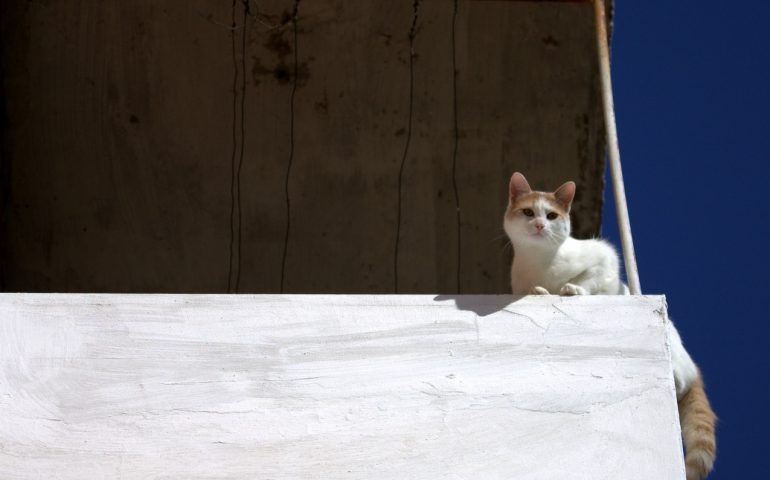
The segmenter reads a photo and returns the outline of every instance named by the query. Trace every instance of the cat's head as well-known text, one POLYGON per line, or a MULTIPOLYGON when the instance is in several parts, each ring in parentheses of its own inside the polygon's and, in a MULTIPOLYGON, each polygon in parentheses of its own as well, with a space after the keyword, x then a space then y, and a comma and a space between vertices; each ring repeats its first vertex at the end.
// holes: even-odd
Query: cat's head
POLYGON ((554 192, 533 191, 523 175, 517 172, 512 175, 509 186, 509 203, 504 218, 504 229, 514 245, 538 247, 546 249, 556 248, 569 237, 571 230, 569 214, 572 202, 575 194, 576 186, 574 182, 566 182, 554 192))

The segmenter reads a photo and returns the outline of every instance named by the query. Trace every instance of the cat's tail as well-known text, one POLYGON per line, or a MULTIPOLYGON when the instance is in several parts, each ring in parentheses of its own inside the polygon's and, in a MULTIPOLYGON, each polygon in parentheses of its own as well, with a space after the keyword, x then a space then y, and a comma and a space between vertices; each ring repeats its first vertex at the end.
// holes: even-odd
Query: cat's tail
POLYGON ((699 480, 705 478, 712 469, 716 455, 716 447, 715 430, 716 416, 711 407, 705 392, 701 374, 698 371, 698 376, 691 386, 689 390, 679 401, 679 411, 683 442, 686 450, 685 463, 687 480, 699 480))

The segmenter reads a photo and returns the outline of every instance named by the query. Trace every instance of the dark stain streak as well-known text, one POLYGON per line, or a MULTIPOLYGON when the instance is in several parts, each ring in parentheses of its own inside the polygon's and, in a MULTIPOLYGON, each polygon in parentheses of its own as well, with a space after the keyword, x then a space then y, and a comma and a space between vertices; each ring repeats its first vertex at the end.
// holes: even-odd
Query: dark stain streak
MULTIPOLYGON (((294 77, 292 74, 292 68, 288 65, 284 63, 279 63, 273 69, 266 67, 259 59, 255 57, 252 69, 252 79, 255 86, 261 84, 261 77, 270 77, 280 85, 293 84, 294 77)), ((297 85, 300 89, 307 84, 310 78, 310 71, 306 61, 297 66, 297 85)))
POLYGON ((281 62, 292 52, 291 46, 287 40, 283 38, 284 30, 271 32, 266 42, 264 43, 264 47, 277 54, 278 57, 281 62))
POLYGON ((325 115, 328 114, 329 108, 329 104, 328 97, 326 89, 324 90, 323 98, 319 101, 314 104, 315 109, 317 112, 325 115))
POLYGON ((420 0, 414 0, 413 5, 413 16, 408 36, 409 42, 409 67, 408 100, 408 111, 405 144, 398 173, 397 182, 398 187, 397 194, 397 211, 394 254, 394 293, 399 293, 398 282, 398 264, 402 210, 402 184, 405 166, 409 150, 412 133, 413 112, 414 102, 414 59, 415 55, 414 44, 417 29, 420 0))
POLYGON ((235 284, 235 293, 239 293, 240 287, 242 252, 241 254, 242 240, 242 216, 241 193, 241 173, 244 161, 245 143, 245 111, 247 86, 246 77, 246 62, 248 29, 248 16, 251 14, 249 0, 243 0, 243 31, 242 38, 241 69, 242 73, 241 78, 240 124, 240 154, 236 176, 237 186, 238 237, 237 240, 237 270, 235 284))
POLYGON ((281 13, 280 18, 275 15, 263 16, 276 24, 274 29, 270 32, 263 44, 264 48, 275 55, 273 67, 269 66, 273 61, 267 61, 268 65, 264 64, 262 59, 254 57, 254 64, 252 68, 253 85, 261 84, 265 77, 269 77, 279 85, 292 85, 300 88, 306 85, 310 76, 307 62, 298 63, 296 57, 296 40, 298 29, 296 17, 299 1, 295 0, 294 6, 291 12, 286 10, 281 13), (287 35, 293 35, 295 42, 293 46, 287 35), (284 28, 290 25, 292 28, 284 28))
MULTIPOLYGON (((290 181, 292 168, 294 159, 295 141, 295 96, 298 86, 299 80, 299 76, 295 74, 291 91, 289 108, 290 126, 289 142, 290 146, 289 156, 286 168, 284 189, 285 193, 286 211, 286 223, 281 268, 280 289, 280 293, 285 293, 286 269, 288 254, 288 248, 291 231, 291 210, 290 181)), ((298 21, 300 0, 295 0, 291 16, 292 29, 294 45, 294 50, 293 60, 295 73, 298 72, 298 21)))
POLYGON ((287 66, 283 64, 279 64, 272 72, 274 77, 278 82, 280 84, 287 84, 291 79, 291 75, 287 66))
POLYGON ((270 72, 279 85, 294 84, 296 77, 296 84, 298 88, 302 88, 307 84, 310 77, 309 68, 306 62, 296 65, 296 75, 291 75, 292 73, 291 69, 287 64, 280 63, 270 72))
POLYGON ((286 10, 284 10, 281 15, 280 20, 280 26, 284 26, 288 24, 292 21, 292 15, 290 11, 286 10))
POLYGON ((382 37, 385 46, 390 46, 392 40, 392 36, 393 35, 382 32, 378 32, 377 34, 381 39, 382 37))
POLYGON ((297 87, 300 88, 304 87, 307 84, 310 77, 310 73, 309 68, 306 62, 302 62, 296 66, 296 77, 297 87))
POLYGON ((451 29, 452 76, 452 88, 453 142, 452 165, 452 181, 456 213, 457 248, 456 253, 456 283, 457 293, 461 294, 461 273, 462 229, 461 208, 457 178, 457 167, 459 140, 457 89, 456 43, 456 24, 458 9, 458 0, 454 0, 451 29))
POLYGON ((233 293, 232 287, 233 281, 236 230, 235 221, 236 189, 236 179, 235 170, 237 150, 237 122, 238 78, 238 63, 236 47, 236 0, 232 0, 232 28, 230 32, 231 38, 231 50, 233 71, 232 86, 232 146, 230 162, 231 171, 230 180, 230 216, 229 214, 230 225, 228 273, 227 290, 228 293, 233 293))
POLYGON ((542 38, 542 43, 548 47, 553 47, 555 48, 560 46, 560 41, 552 35, 546 35, 548 36, 542 38))

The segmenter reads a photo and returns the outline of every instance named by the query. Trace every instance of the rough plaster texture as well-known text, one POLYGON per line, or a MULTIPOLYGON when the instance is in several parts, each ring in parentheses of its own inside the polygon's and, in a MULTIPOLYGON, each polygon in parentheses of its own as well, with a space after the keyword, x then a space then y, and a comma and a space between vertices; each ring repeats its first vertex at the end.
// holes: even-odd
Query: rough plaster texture
POLYGON ((665 333, 665 303, 662 297, 636 297, 386 296, 199 296, 1 294, 0 299, 0 476, 4 479, 176 478, 285 479, 613 479, 638 480, 684 478, 675 396, 665 333))
POLYGON ((244 29, 242 2, 187 1, 65 2, 10 0, 2 3, 2 59, 5 111, 2 145, 2 223, 0 227, 0 288, 12 291, 179 292, 223 292, 239 270, 241 292, 278 292, 280 285, 287 207, 284 195, 288 157, 294 156, 290 180, 291 224, 285 275, 286 292, 388 293, 393 291, 399 169, 408 138, 401 191, 399 282, 401 292, 456 292, 458 265, 462 293, 507 293, 510 249, 505 249, 501 226, 508 178, 515 169, 525 172, 533 185, 550 189, 571 178, 580 184, 573 219, 578 236, 598 234, 601 213, 603 146, 591 8, 588 4, 479 1, 459 1, 452 47, 453 1, 421 0, 415 17, 412 2, 322 0, 299 2, 296 44, 291 21, 293 0, 254 1, 244 29), (240 160, 240 216, 231 199, 232 165, 240 160), (455 176, 461 213, 459 265, 457 260, 458 231, 452 169, 457 140, 455 176), (410 32, 414 24, 413 87, 410 91, 410 32), (234 268, 230 269, 231 238, 234 243, 234 268), (296 80, 293 113, 289 103, 296 80))

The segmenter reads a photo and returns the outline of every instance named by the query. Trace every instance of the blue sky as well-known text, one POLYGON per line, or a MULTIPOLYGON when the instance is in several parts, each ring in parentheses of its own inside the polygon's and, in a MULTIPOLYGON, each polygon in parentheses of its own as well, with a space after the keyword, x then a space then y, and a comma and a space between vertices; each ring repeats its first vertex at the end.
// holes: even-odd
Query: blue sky
MULTIPOLYGON (((757 1, 736 3, 709 1, 648 2, 617 0, 612 52, 615 99, 625 180, 643 293, 666 294, 670 313, 681 333, 687 348, 702 369, 711 401, 719 418, 717 467, 710 479, 767 478, 770 467, 767 436, 770 431, 770 383, 768 379, 770 332, 770 135, 767 131, 770 113, 770 4, 757 1)), ((619 246, 611 191, 605 191, 603 234, 619 246)))

